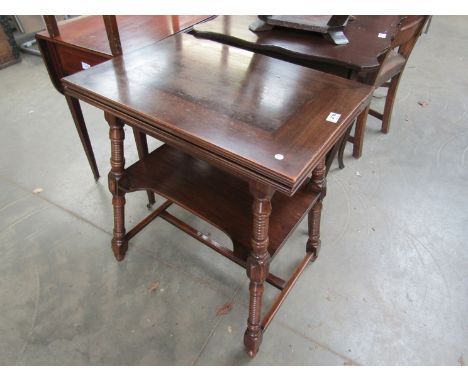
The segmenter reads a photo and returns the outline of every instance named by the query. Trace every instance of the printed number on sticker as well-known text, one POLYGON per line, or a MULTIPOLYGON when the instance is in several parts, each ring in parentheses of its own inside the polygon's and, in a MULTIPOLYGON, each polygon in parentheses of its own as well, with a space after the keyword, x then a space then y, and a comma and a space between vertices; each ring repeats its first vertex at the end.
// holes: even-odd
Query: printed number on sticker
POLYGON ((337 113, 331 112, 326 119, 326 121, 334 123, 337 123, 339 119, 341 116, 342 115, 337 113))

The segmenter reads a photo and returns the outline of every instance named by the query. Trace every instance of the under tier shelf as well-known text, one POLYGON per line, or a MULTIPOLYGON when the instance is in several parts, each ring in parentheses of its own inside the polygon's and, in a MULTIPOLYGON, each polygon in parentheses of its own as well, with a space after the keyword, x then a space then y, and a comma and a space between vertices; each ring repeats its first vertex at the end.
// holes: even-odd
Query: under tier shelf
MULTIPOLYGON (((167 145, 163 145, 141 160, 130 166, 125 172, 119 183, 119 188, 127 192, 131 192, 139 190, 150 190, 177 204, 183 208, 213 225, 228 235, 233 242, 233 255, 240 260, 245 261, 249 251, 251 238, 253 217, 252 212, 252 199, 246 182, 215 167, 203 161, 194 158, 167 145)), ((269 243, 269 252, 272 257, 277 253, 294 229, 318 199, 320 195, 311 191, 306 187, 301 187, 292 198, 277 192, 272 197, 272 212, 270 218, 269 243)))

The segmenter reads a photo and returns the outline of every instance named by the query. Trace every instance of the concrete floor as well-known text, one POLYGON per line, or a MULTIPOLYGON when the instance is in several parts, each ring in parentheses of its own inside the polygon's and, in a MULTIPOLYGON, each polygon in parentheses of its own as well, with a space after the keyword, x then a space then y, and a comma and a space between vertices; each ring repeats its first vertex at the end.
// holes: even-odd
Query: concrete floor
MULTIPOLYGON (((112 224, 111 199, 104 176, 95 184, 63 97, 53 89, 41 59, 27 54, 21 63, 0 71, 0 143, 0 364, 55 365, 140 365, 298 365, 456 365, 468 362, 468 101, 468 63, 468 17, 434 17, 429 34, 421 38, 406 69, 397 98, 389 136, 379 133, 377 121, 369 117, 363 157, 359 160, 351 159, 349 146, 344 170, 331 170, 322 221, 322 249, 318 261, 304 273, 267 332, 259 354, 253 361, 244 354, 242 340, 247 314, 247 280, 244 271, 165 222, 157 220, 131 242, 127 259, 122 263, 115 262, 110 247, 112 224), (217 317, 218 308, 233 302, 233 310, 217 317), (157 281, 160 288, 152 292, 150 286, 157 281), (425 108, 417 101, 427 101, 425 108)), ((85 105, 84 110, 102 176, 109 170, 109 144, 102 112, 85 105)), ((292 261, 303 255, 307 229, 304 221, 273 263, 272 269, 285 277, 292 270, 292 261)), ((144 192, 128 195, 128 228, 146 214, 144 192)), ((218 238, 220 233, 175 207, 175 213, 218 238)), ((133 140, 128 130, 127 164, 137 159, 133 140)), ((275 291, 267 286, 265 306, 270 304, 275 291)))

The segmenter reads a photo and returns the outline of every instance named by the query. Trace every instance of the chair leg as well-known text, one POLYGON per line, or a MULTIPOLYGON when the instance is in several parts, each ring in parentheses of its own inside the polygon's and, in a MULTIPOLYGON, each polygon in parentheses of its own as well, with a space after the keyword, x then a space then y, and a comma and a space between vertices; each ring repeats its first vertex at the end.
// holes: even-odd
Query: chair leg
POLYGON ((86 126, 78 99, 70 96, 65 96, 68 105, 78 133, 94 177, 97 182, 100 176, 91 144, 86 126))
MULTIPOLYGON (((136 144, 138 155, 140 159, 142 159, 146 156, 148 155, 148 147, 147 143, 146 134, 134 128, 133 127, 133 132, 136 144)), ((150 208, 155 202, 155 197, 153 192, 151 191, 147 191, 148 200, 148 204, 147 207, 150 208)))
POLYGON ((353 152, 353 156, 357 159, 361 157, 362 155, 363 143, 366 124, 370 106, 363 110, 359 116, 357 117, 355 131, 354 135, 353 152))
POLYGON ((326 171, 328 175, 328 173, 330 168, 341 146, 342 142, 342 140, 341 140, 337 142, 329 152, 326 157, 326 171))
POLYGON ((343 158, 344 156, 344 152, 346 145, 348 141, 353 124, 351 124, 345 133, 340 144, 338 152, 338 160, 339 168, 342 169, 345 167, 344 164, 343 158))
POLYGON ((432 16, 429 16, 426 26, 424 33, 427 34, 429 31, 430 25, 432 20, 432 16))
POLYGON ((384 109, 382 123, 381 131, 386 134, 388 133, 390 125, 391 117, 392 112, 396 94, 401 76, 402 72, 392 78, 387 94, 384 109))

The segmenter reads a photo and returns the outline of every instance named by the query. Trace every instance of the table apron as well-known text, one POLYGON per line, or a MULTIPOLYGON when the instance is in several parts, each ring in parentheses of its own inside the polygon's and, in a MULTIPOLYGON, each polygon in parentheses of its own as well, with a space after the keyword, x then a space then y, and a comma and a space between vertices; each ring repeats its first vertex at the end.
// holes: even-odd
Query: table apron
MULTIPOLYGON (((199 159, 204 160, 225 171, 251 182, 256 182, 273 187, 277 191, 289 196, 293 196, 296 192, 307 180, 309 175, 321 160, 332 148, 339 140, 341 134, 336 134, 336 139, 321 148, 321 151, 309 165, 307 171, 303 173, 302 177, 292 185, 288 185, 258 172, 236 163, 207 149, 193 143, 185 139, 174 135, 160 128, 140 120, 101 101, 91 97, 65 85, 64 90, 65 94, 77 98, 117 117, 126 124, 141 131, 150 136, 163 142, 171 145, 199 159)), ((365 108, 368 102, 364 102, 348 119, 343 125, 342 133, 344 133, 349 125, 353 123, 358 114, 365 108)))

